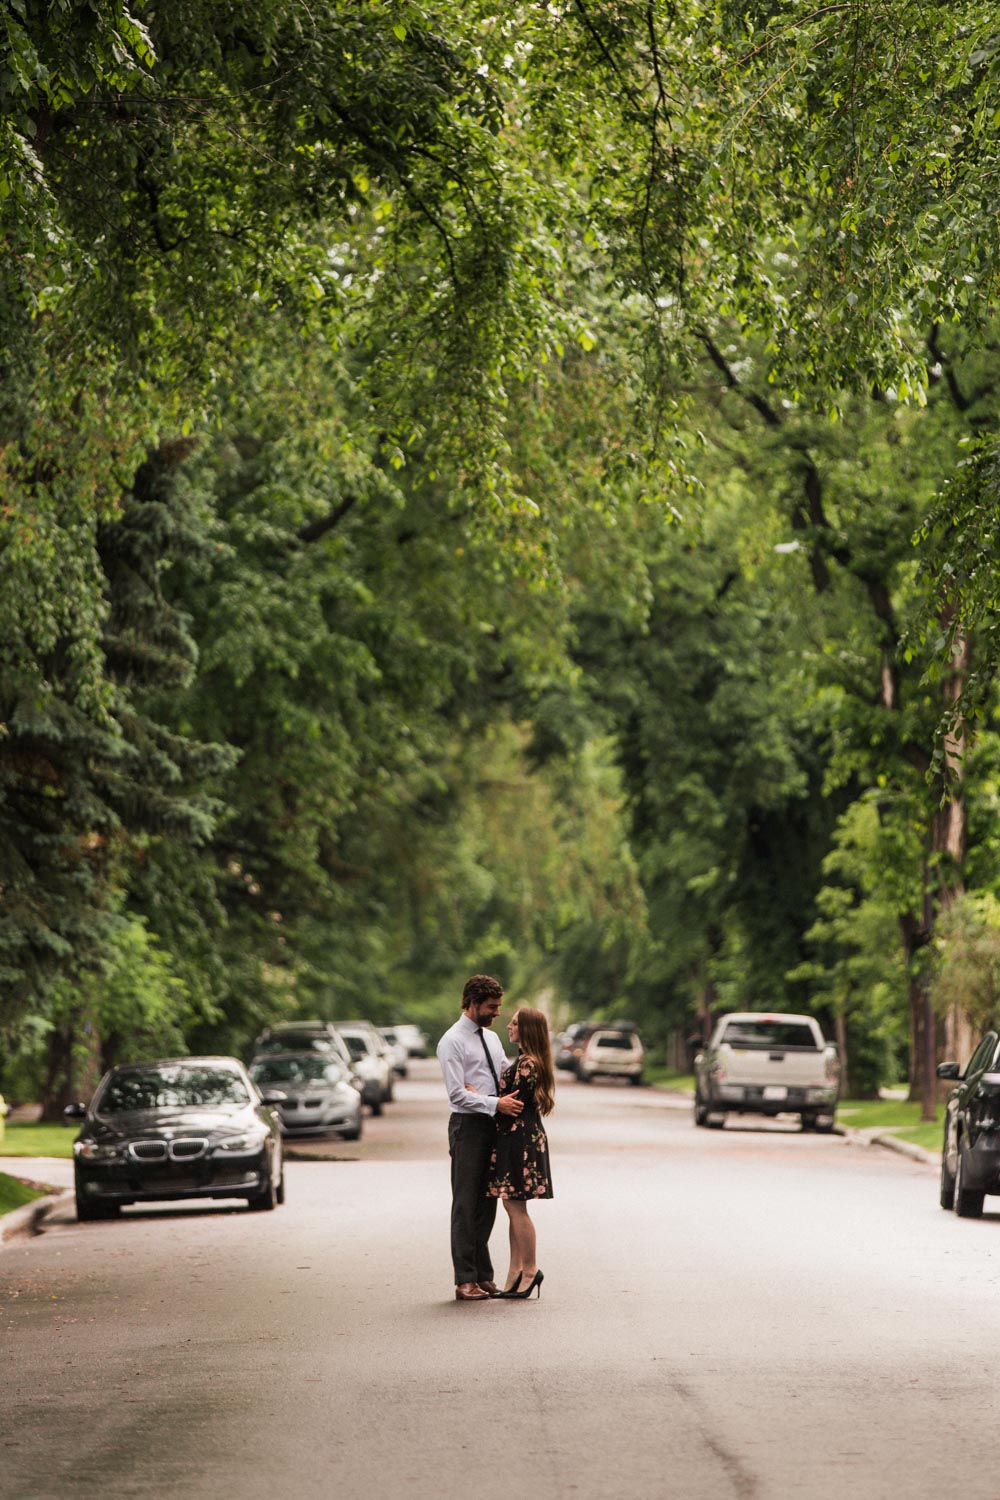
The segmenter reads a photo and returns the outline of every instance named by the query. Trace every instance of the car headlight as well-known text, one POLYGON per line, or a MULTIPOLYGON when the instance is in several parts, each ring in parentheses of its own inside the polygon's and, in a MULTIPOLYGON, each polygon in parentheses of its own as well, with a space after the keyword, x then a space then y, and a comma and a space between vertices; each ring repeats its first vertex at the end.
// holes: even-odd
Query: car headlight
POLYGON ((266 1133, 258 1132, 249 1132, 238 1135, 230 1136, 216 1143, 214 1150, 216 1154, 222 1154, 228 1156, 255 1154, 261 1150, 267 1138, 266 1133))
POLYGON ((91 1140, 87 1140, 80 1142, 75 1142, 73 1147, 74 1155, 87 1160, 110 1160, 119 1156, 123 1148, 120 1143, 106 1144, 101 1144, 91 1140))

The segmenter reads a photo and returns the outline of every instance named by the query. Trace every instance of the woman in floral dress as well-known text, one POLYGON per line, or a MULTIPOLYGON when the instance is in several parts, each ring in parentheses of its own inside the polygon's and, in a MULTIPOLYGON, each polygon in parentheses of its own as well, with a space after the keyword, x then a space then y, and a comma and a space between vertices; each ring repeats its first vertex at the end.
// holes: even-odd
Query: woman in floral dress
POLYGON ((521 1006, 508 1025, 509 1040, 519 1048, 517 1058, 503 1070, 500 1082, 500 1095, 515 1093, 525 1106, 519 1116, 497 1115, 498 1133, 490 1168, 488 1193, 503 1200, 509 1219, 510 1263, 503 1295, 524 1299, 535 1289, 539 1295, 543 1273, 537 1268, 535 1228, 528 1213, 528 1200, 553 1198, 547 1140, 541 1117, 550 1113, 554 1103, 554 1077, 548 1023, 543 1012, 521 1006))

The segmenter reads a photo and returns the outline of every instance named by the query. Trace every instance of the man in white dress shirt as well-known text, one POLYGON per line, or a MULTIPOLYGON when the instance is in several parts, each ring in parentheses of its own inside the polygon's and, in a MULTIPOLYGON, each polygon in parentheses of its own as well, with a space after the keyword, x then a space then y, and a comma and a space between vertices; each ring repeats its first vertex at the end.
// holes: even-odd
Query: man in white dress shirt
POLYGON ((490 1028, 499 1013, 503 990, 496 978, 475 974, 464 985, 461 1017, 442 1037, 437 1050, 452 1111, 449 1123, 452 1192, 451 1245, 457 1300, 484 1301, 497 1294, 488 1244, 495 1220, 498 1199, 487 1194, 490 1159, 496 1139, 496 1114, 518 1115, 524 1106, 514 1095, 499 1097, 499 1080, 507 1059, 500 1042, 490 1028))

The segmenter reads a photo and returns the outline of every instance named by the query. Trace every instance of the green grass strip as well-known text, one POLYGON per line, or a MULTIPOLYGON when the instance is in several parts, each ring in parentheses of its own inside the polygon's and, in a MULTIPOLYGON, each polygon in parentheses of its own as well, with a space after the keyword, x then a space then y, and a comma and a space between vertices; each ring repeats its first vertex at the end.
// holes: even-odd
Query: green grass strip
POLYGON ((45 1195, 41 1192, 28 1186, 16 1178, 0 1173, 0 1215, 5 1214, 45 1195))
POLYGON ((0 1157, 46 1156, 67 1159, 72 1158, 72 1145, 79 1128, 77 1123, 72 1125, 50 1124, 7 1124, 3 1135, 0 1139, 0 1157))

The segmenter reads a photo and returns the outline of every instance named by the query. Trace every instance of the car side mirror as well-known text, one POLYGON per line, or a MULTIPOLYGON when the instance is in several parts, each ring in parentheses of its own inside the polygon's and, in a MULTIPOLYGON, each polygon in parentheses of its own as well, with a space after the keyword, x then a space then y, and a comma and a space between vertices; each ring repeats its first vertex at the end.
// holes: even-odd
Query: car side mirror
POLYGON ((956 1080, 961 1077, 959 1063, 952 1061, 941 1062, 937 1067, 936 1072, 938 1079, 956 1080))
POLYGON ((287 1099, 286 1093, 277 1089, 270 1089, 262 1094, 262 1101, 265 1106, 275 1106, 285 1103, 287 1099))
POLYGON ((74 1102, 64 1108, 63 1113, 64 1118, 71 1120, 76 1120, 85 1118, 87 1112, 87 1108, 85 1104, 81 1102, 74 1102))

